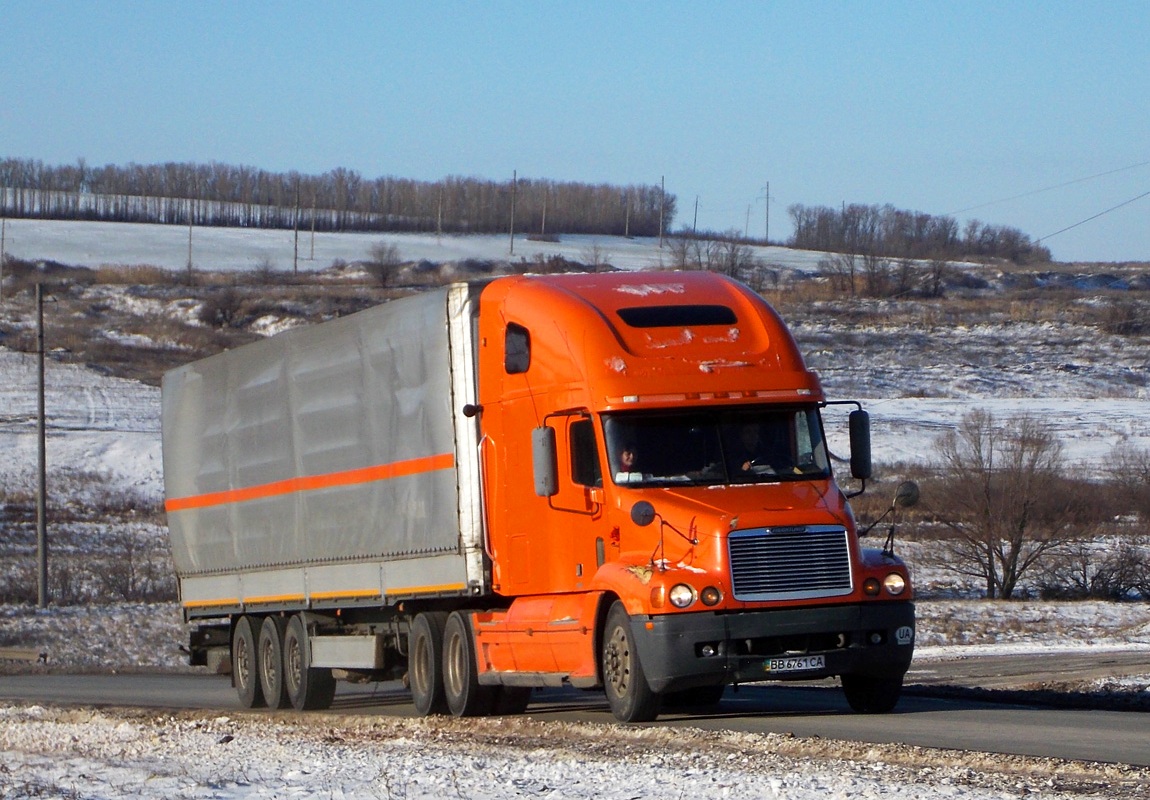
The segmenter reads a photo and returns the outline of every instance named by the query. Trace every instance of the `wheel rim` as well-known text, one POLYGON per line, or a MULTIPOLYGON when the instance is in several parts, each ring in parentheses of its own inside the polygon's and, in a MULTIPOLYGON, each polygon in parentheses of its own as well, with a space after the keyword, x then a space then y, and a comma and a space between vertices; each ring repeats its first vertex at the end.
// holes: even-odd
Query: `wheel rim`
POLYGON ((285 675, 289 694, 298 696, 303 681, 302 656, 302 646, 300 640, 290 632, 286 638, 284 655, 285 675))
POLYGON ((237 684, 242 687, 247 687, 251 685, 252 675, 251 652, 246 638, 241 636, 236 639, 234 657, 235 663, 234 667, 236 676, 237 684))
POLYGON ((447 657, 445 661, 445 673, 444 677, 445 687, 453 696, 458 697, 464 692, 462 638, 454 631, 453 635, 449 636, 446 645, 447 657))
POLYGON ((262 662, 261 666, 263 678, 265 685, 269 690, 278 687, 278 677, 275 662, 275 649, 273 643, 269 640, 265 638, 262 644, 261 650, 262 662))
POLYGON ((430 684, 429 674, 430 666, 430 645, 428 639, 422 635, 418 635, 415 640, 411 667, 412 687, 421 693, 426 692, 430 684))
POLYGON ((630 680, 632 655, 628 638, 622 627, 616 627, 613 631, 604 652, 604 670, 606 683, 616 696, 623 697, 626 693, 630 680))

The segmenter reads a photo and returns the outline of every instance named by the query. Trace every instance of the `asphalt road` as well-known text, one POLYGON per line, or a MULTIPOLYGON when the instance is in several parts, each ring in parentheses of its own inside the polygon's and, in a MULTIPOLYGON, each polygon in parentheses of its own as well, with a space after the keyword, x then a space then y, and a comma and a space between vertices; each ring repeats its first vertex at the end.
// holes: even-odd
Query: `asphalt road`
MULTIPOLYGON (((829 683, 815 686, 771 684, 729 688, 718 708, 702 714, 664 713, 654 725, 685 725, 702 729, 786 733, 802 736, 876 743, 898 743, 928 747, 1150 766, 1150 712, 1082 708, 1068 709, 1028 703, 1026 690, 1010 695, 1018 701, 1011 703, 933 696, 932 686, 1018 687, 1067 678, 1085 671, 1104 671, 1108 674, 1150 674, 1150 654, 1118 653, 1076 663, 1069 657, 1042 656, 975 658, 917 666, 908 676, 908 690, 893 714, 876 716, 851 714, 840 690, 829 683)), ((0 675, 0 699, 58 705, 107 706, 238 711, 240 707, 227 676, 177 674, 83 675, 0 675)), ((602 693, 567 690, 538 690, 527 713, 535 718, 610 724, 614 722, 602 693)), ((414 716, 409 694, 397 683, 357 685, 340 683, 333 713, 414 716)))

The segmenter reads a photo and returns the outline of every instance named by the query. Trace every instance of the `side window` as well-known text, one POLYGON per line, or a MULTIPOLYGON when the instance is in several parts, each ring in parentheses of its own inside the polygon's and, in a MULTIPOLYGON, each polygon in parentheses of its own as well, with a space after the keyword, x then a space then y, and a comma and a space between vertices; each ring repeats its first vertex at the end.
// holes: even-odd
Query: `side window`
POLYGON ((509 323, 505 333, 505 369, 508 374, 519 374, 524 373, 528 370, 530 363, 530 339, 528 329, 513 323, 509 323))
POLYGON ((572 457, 571 473, 573 482, 580 485, 589 486, 602 486, 601 472, 592 421, 588 419, 581 419, 571 423, 569 428, 571 459, 572 457))

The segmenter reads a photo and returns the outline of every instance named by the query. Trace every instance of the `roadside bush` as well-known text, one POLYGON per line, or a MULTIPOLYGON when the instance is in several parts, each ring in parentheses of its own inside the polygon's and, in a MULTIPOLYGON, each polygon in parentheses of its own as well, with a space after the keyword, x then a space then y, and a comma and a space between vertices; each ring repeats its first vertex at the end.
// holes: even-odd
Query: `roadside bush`
POLYGON ((1118 601, 1131 599, 1137 596, 1150 600, 1150 543, 1144 538, 1118 540, 1116 544, 1104 546, 1088 541, 1075 542, 1050 559, 1038 575, 1035 581, 1042 599, 1080 600, 1093 599, 1118 601))

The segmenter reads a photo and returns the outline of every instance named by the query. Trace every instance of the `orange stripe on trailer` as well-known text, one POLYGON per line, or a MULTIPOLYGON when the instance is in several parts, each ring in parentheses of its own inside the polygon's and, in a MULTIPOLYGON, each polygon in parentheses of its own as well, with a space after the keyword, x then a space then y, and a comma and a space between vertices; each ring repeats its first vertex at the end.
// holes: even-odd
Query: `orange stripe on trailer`
POLYGON ((242 605, 239 598, 227 598, 225 599, 219 599, 200 601, 186 601, 182 603, 183 607, 187 609, 200 608, 210 608, 236 606, 242 605))
POLYGON ((299 477, 253 486, 180 498, 167 499, 164 510, 171 512, 225 505, 322 489, 357 485, 452 468, 455 464, 453 453, 436 455, 345 471, 299 477))
POLYGON ((467 588, 466 583, 456 583, 454 584, 448 584, 428 586, 400 587, 388 590, 385 594, 386 597, 394 597, 424 594, 438 594, 461 591, 467 588))
POLYGON ((360 600, 377 599, 381 597, 381 591, 373 589, 364 589, 366 590, 346 591, 336 591, 314 592, 310 594, 310 599, 314 601, 351 600, 360 600))

